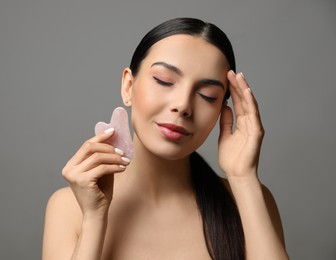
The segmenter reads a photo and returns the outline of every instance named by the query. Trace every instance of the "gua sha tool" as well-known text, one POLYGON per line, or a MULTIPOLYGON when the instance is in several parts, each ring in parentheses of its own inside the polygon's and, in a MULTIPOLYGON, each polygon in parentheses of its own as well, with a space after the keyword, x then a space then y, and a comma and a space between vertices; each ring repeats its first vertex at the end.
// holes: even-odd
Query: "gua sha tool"
POLYGON ((104 132, 105 130, 110 128, 114 128, 115 132, 107 141, 107 142, 115 147, 120 149, 124 152, 124 156, 128 157, 128 158, 132 159, 134 155, 134 148, 129 127, 128 117, 128 113, 125 109, 121 107, 116 107, 113 112, 110 123, 98 122, 95 127, 95 134, 99 134, 104 132))

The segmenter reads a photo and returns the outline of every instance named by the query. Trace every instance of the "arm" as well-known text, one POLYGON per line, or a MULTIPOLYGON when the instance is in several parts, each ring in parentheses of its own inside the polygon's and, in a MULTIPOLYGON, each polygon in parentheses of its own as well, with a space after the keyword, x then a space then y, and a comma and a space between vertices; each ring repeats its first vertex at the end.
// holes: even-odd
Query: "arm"
POLYGON ((233 131, 233 115, 232 111, 229 107, 224 106, 221 118, 221 133, 219 139, 219 162, 221 167, 227 176, 228 182, 232 193, 236 201, 241 218, 245 236, 247 259, 280 259, 288 259, 284 243, 284 239, 281 222, 277 207, 272 195, 268 189, 260 183, 257 173, 260 150, 264 132, 259 114, 257 103, 252 94, 242 74, 235 74, 231 70, 228 75, 236 119, 236 126, 233 131))
POLYGON ((245 236, 247 256, 247 259, 288 259, 285 249, 284 236, 280 216, 274 199, 270 191, 255 178, 250 180, 242 181, 230 180, 229 185, 238 207, 242 222, 245 236))
POLYGON ((87 141, 83 145, 63 169, 63 175, 70 185, 71 189, 62 189, 53 194, 48 203, 46 212, 43 245, 43 260, 61 259, 86 260, 97 260, 101 258, 107 223, 108 210, 112 199, 113 191, 114 173, 123 171, 128 163, 128 160, 123 159, 120 155, 120 151, 116 150, 110 145, 103 143, 113 134, 112 132, 99 135, 87 141))

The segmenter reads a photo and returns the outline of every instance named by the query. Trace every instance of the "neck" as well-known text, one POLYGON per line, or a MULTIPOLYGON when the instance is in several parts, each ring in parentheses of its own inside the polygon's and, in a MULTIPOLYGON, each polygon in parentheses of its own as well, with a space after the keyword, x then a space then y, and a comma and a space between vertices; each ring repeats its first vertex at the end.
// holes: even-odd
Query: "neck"
POLYGON ((134 141, 136 154, 131 163, 123 174, 128 186, 128 189, 132 189, 138 197, 149 199, 155 203, 158 203, 168 198, 173 198, 176 196, 192 194, 193 190, 191 182, 189 158, 188 156, 180 159, 174 160, 164 159, 155 155, 146 149, 135 136, 134 141))

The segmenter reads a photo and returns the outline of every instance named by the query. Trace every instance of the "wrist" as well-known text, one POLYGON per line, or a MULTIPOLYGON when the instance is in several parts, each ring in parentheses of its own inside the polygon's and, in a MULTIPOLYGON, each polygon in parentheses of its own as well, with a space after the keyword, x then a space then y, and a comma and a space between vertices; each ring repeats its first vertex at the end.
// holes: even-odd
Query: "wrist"
POLYGON ((108 222, 108 218, 106 214, 106 216, 98 215, 86 215, 84 216, 83 217, 81 231, 82 232, 87 233, 87 232, 94 236, 94 234, 105 234, 107 227, 108 222))
POLYGON ((91 222, 102 223, 107 222, 108 215, 108 211, 104 211, 100 212, 94 211, 95 212, 86 211, 88 212, 83 212, 83 222, 91 222))
POLYGON ((83 217, 81 228, 79 235, 79 237, 75 251, 72 259, 101 259, 102 252, 107 228, 108 220, 108 214, 97 214, 93 212, 92 213, 86 212, 83 217))
POLYGON ((231 191, 238 205, 244 205, 252 203, 253 205, 253 201, 257 200, 258 201, 263 200, 263 186, 261 182, 259 180, 256 175, 252 176, 245 176, 244 177, 240 176, 231 176, 226 179, 228 180, 230 187, 231 191))
POLYGON ((257 169, 248 169, 250 170, 234 171, 225 172, 225 176, 226 175, 228 180, 230 181, 230 180, 234 182, 243 182, 241 183, 249 182, 253 182, 257 180, 258 180, 258 173, 257 169))
POLYGON ((238 187, 236 188, 243 187, 250 187, 261 188, 261 183, 259 179, 256 171, 252 172, 248 173, 250 174, 238 175, 227 175, 227 179, 229 183, 231 188, 238 187))

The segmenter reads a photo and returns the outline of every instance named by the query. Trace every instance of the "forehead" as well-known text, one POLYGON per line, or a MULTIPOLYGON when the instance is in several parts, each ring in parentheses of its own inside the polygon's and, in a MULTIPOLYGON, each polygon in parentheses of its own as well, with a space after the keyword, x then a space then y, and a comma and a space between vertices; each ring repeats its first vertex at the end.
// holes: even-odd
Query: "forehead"
POLYGON ((144 65, 150 66, 154 62, 163 61, 178 67, 183 70, 201 71, 208 74, 212 74, 223 73, 223 70, 229 70, 229 65, 223 53, 215 46, 200 37, 182 34, 178 34, 167 37, 159 41, 152 46, 147 56, 143 61, 144 65))

